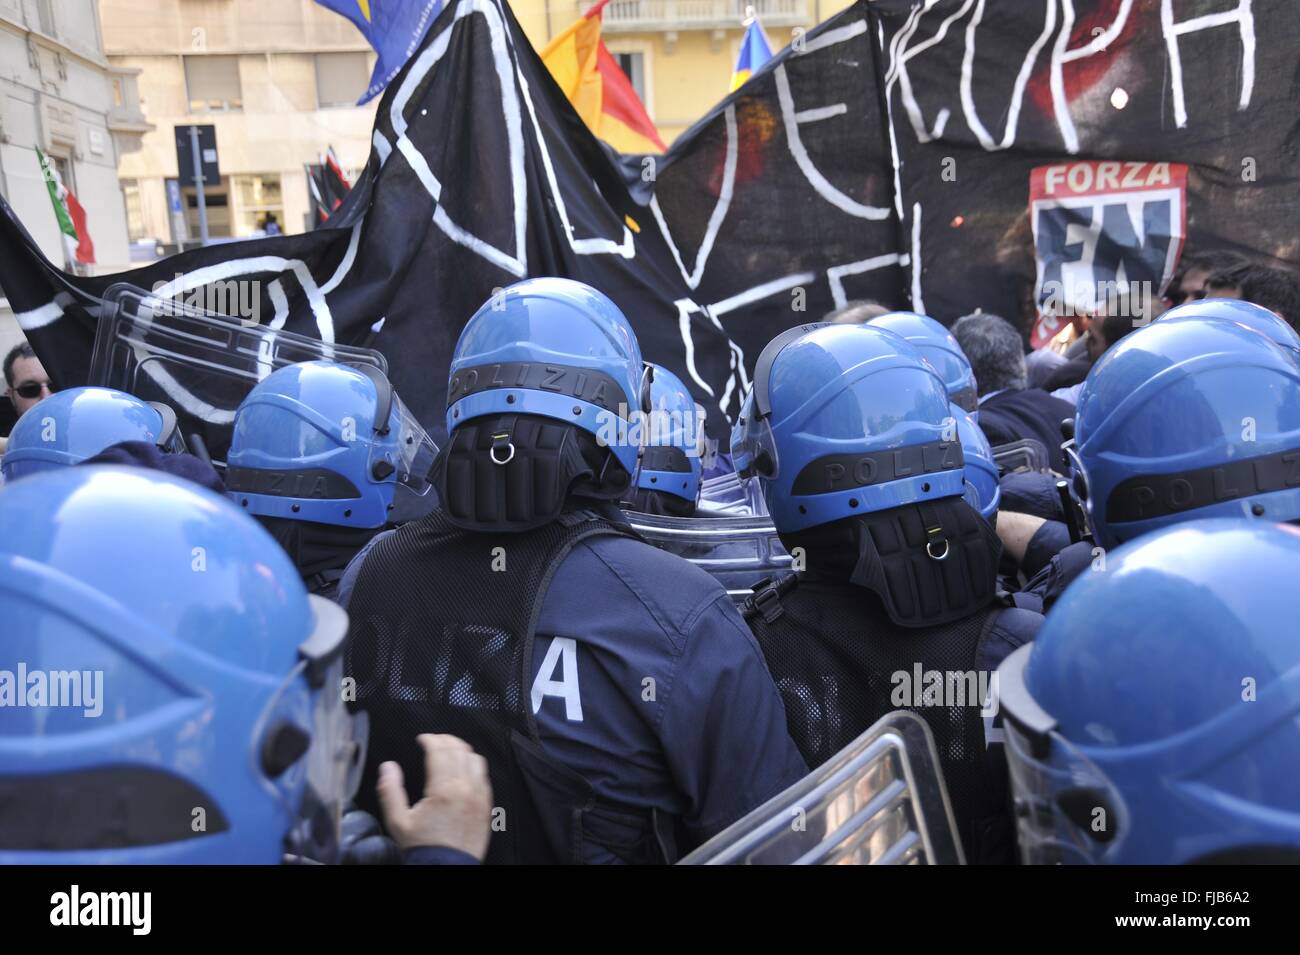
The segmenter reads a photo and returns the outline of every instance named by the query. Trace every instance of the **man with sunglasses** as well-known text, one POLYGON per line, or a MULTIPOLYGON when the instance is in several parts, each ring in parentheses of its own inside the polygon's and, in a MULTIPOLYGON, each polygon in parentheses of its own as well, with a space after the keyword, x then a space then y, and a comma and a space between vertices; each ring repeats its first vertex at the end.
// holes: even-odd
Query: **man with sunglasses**
POLYGON ((536 278, 517 283, 494 296, 469 319, 454 350, 448 387, 448 441, 434 467, 439 509, 373 541, 347 570, 338 592, 353 622, 348 674, 356 680, 356 707, 369 715, 372 741, 360 798, 369 798, 382 761, 397 763, 412 799, 424 786, 424 764, 415 737, 429 733, 458 735, 487 759, 495 803, 488 863, 650 863, 672 862, 807 774, 806 766, 787 731, 783 705, 757 645, 719 582, 698 568, 637 538, 615 505, 635 488, 648 425, 652 382, 631 325, 610 298, 567 278, 536 278))
POLYGON ((41 363, 28 343, 22 342, 9 351, 4 361, 3 369, 9 398, 17 415, 21 415, 43 398, 54 392, 52 384, 41 363))
POLYGON ((13 347, 6 355, 3 364, 6 392, 12 409, 0 416, 0 453, 4 452, 7 442, 7 436, 12 425, 25 411, 54 390, 44 369, 30 345, 24 341, 13 347))

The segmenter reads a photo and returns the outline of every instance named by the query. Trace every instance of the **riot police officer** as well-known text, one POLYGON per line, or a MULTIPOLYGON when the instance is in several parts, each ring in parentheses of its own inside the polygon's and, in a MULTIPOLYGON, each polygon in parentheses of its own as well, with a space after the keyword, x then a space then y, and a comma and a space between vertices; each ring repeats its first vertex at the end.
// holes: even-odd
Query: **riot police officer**
POLYGON ((1186 521, 1151 531, 1111 553, 1105 573, 1085 573, 1059 600, 1033 645, 1016 650, 1000 667, 998 683, 1022 854, 1027 863, 1219 864, 1300 861, 1300 781, 1293 768, 1300 743, 1300 648, 1293 623, 1295 567, 1300 566, 1300 533, 1272 522, 1219 519, 1186 521))
POLYGON ((6 482, 28 475, 81 463, 122 442, 145 442, 168 454, 185 452, 185 444, 177 425, 177 418, 170 406, 157 402, 146 402, 126 393, 112 389, 92 386, 71 388, 52 394, 29 409, 12 429, 5 454, 0 460, 0 472, 6 482))
POLYGON ((640 465, 636 490, 627 504, 630 509, 645 513, 687 517, 694 515, 699 498, 705 443, 704 414, 679 378, 662 366, 651 365, 651 410, 646 417, 645 445, 640 465))
POLYGON ((1049 609, 1075 577, 1100 563, 1105 551, 1149 532, 1195 518, 1225 516, 1291 522, 1300 520, 1300 361, 1287 345, 1288 335, 1268 321, 1275 316, 1227 299, 1182 306, 1127 336, 1098 361, 1079 395, 1077 417, 1065 426, 1071 439, 1063 446, 1070 464, 1073 491, 1093 539, 1066 548, 1024 588, 1038 595, 1049 609))
POLYGON ((230 498, 260 520, 294 561, 310 592, 333 598, 347 562, 388 522, 399 495, 428 495, 428 475, 437 449, 397 396, 384 374, 374 366, 312 361, 282 367, 257 384, 242 402, 236 414, 225 478, 230 498))
POLYGON ((349 571, 348 609, 353 621, 349 672, 357 681, 357 706, 371 716, 370 779, 383 759, 398 763, 412 795, 424 785, 416 734, 453 733, 486 757, 496 802, 488 862, 669 862, 803 776, 807 769, 786 729, 785 713, 757 646, 719 583, 698 568, 633 537, 614 505, 634 487, 641 449, 633 425, 650 407, 650 384, 631 325, 608 297, 575 281, 543 277, 520 282, 498 294, 469 319, 457 343, 450 371, 447 416, 449 438, 434 469, 440 509, 374 541, 349 571))
POLYGON ((1032 638, 1042 618, 1033 612, 1003 605, 995 583, 1001 547, 993 527, 966 501, 964 463, 943 381, 910 343, 886 329, 868 326, 812 325, 791 329, 770 342, 758 359, 753 384, 732 434, 731 450, 741 473, 758 476, 780 539, 803 570, 798 576, 769 584, 751 598, 747 616, 784 698, 792 732, 810 766, 820 765, 882 715, 898 708, 912 709, 928 721, 935 737, 969 859, 1005 862, 1012 854, 1011 823, 1006 811, 1004 765, 985 728, 991 674, 1006 655, 1032 638))
POLYGON ((1199 319, 1217 319, 1233 322, 1256 331, 1300 359, 1300 336, 1293 327, 1271 310, 1251 302, 1233 299, 1206 298, 1173 308, 1161 316, 1159 321, 1164 322, 1199 319))
POLYGON ((943 381, 951 403, 978 421, 977 385, 973 369, 954 335, 934 318, 914 312, 891 312, 872 319, 866 324, 894 332, 912 344, 926 361, 930 363, 943 381))
POLYGON ((0 649, 0 779, 0 863, 278 863, 284 858, 338 861, 343 808, 357 785, 365 734, 343 705, 342 652, 348 623, 341 608, 306 593, 285 556, 263 530, 220 496, 172 476, 134 468, 90 466, 58 469, 7 485, 0 493, 0 615, 6 630, 0 649))

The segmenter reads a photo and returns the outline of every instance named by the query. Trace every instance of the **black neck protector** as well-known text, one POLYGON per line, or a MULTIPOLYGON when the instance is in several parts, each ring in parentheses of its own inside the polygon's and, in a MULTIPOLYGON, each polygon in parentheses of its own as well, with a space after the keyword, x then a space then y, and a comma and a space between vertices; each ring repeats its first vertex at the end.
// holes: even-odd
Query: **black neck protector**
POLYGON ((583 429, 542 416, 518 414, 498 414, 469 420, 455 429, 435 461, 432 477, 446 517, 455 527, 474 532, 505 533, 528 531, 552 522, 565 510, 583 506, 573 500, 617 501, 626 491, 632 479, 609 448, 599 446, 594 436, 583 429))
POLYGON ((1002 545, 991 525, 959 497, 905 505, 780 536, 787 550, 802 548, 806 569, 813 575, 852 583, 876 594, 890 619, 899 627, 922 628, 952 622, 984 609, 997 593, 997 571, 1002 545))
POLYGON ((260 521, 289 556, 304 578, 328 571, 343 569, 356 553, 383 528, 358 528, 272 517, 258 517, 260 521))
POLYGON ((638 488, 632 492, 630 499, 623 505, 627 509, 636 512, 660 516, 693 517, 696 511, 696 504, 676 495, 654 489, 638 488))

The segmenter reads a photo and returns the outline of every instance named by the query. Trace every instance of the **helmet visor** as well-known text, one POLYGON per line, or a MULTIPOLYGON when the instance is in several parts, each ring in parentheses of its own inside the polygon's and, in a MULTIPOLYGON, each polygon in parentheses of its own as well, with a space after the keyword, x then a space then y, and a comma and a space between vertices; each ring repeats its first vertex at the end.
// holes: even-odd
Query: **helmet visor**
POLYGON ((1129 826, 1128 809, 1117 788, 1088 757, 1059 733, 1053 719, 1035 703, 1024 684, 1024 670, 1033 648, 1029 644, 1011 655, 999 669, 999 696, 1005 730, 1006 747, 1022 861, 1028 864, 1076 864, 1101 862, 1104 854, 1126 836, 1129 826))
POLYGON ((439 449, 416 418, 398 397, 393 395, 393 411, 389 418, 389 435, 395 435, 395 440, 376 440, 373 445, 369 473, 374 476, 388 472, 390 465, 397 484, 420 496, 428 492, 431 485, 430 472, 439 449))
POLYGON ((365 713, 350 714, 345 701, 343 648, 349 631, 346 612, 322 597, 309 596, 315 622, 313 634, 300 648, 302 658, 286 677, 269 704, 253 739, 260 741, 281 722, 288 721, 310 732, 308 750, 290 767, 269 783, 294 822, 288 840, 295 853, 310 861, 331 863, 337 860, 343 812, 358 790, 364 764, 368 735, 368 719, 365 713), (301 786, 302 796, 295 806, 292 795, 301 786), (310 693, 289 692, 310 685, 310 693))
POLYGON ((777 477, 779 473, 779 459, 776 445, 768 418, 758 413, 755 402, 756 388, 752 388, 746 397, 731 436, 731 451, 736 472, 743 479, 754 477, 769 479, 777 477))
POLYGON ((1068 464, 1070 496, 1076 511, 1075 517, 1079 528, 1087 533, 1091 533, 1087 507, 1091 496, 1091 490, 1087 475, 1077 451, 1076 442, 1072 439, 1062 444, 1061 448, 1068 464))
POLYGON ((1050 748, 1046 758, 1035 758, 1029 738, 1008 721, 1006 729, 1007 751, 1022 860, 1027 864, 1078 864, 1102 862, 1102 855, 1128 831, 1127 808, 1116 788, 1093 762, 1056 732, 1049 734, 1050 748))
POLYGON ((151 407, 158 412, 162 420, 161 430, 155 442, 161 451, 168 454, 176 454, 187 453, 188 449, 180 428, 176 414, 170 406, 160 402, 147 402, 151 407))

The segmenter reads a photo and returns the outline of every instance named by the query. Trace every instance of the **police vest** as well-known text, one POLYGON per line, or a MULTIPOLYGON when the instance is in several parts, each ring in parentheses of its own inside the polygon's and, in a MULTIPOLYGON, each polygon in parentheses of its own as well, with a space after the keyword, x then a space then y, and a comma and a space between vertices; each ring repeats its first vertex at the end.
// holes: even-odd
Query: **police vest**
POLYGON ((356 681, 355 709, 369 713, 370 741, 357 804, 373 813, 378 766, 389 759, 401 764, 412 805, 423 791, 425 771, 417 734, 453 734, 467 741, 488 763, 494 807, 487 863, 581 863, 584 843, 596 843, 629 863, 671 861, 671 827, 649 813, 601 802, 585 779, 544 752, 539 736, 531 696, 535 628, 551 578, 576 543, 597 536, 630 533, 591 511, 574 511, 527 533, 475 534, 455 527, 438 510, 382 539, 364 559, 348 604, 351 622, 346 670, 356 681), (596 833, 612 829, 645 832, 643 842, 606 846, 596 833))
POLYGON ((980 641, 1001 610, 996 604, 954 622, 927 628, 904 628, 893 623, 871 593, 848 582, 820 578, 808 580, 791 576, 760 591, 746 603, 745 616, 763 652, 786 708, 788 730, 811 769, 829 760, 885 714, 904 708, 925 719, 933 734, 956 821, 970 862, 1014 862, 1014 829, 1008 811, 1007 770, 1001 744, 989 750, 991 718, 986 719, 985 697, 992 685, 992 674, 978 670, 980 641))

